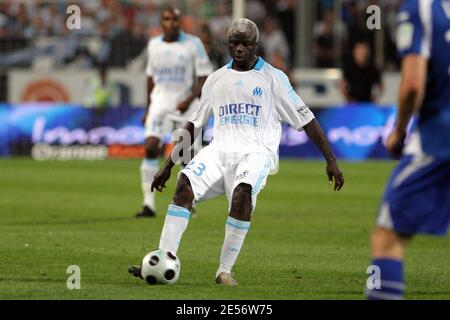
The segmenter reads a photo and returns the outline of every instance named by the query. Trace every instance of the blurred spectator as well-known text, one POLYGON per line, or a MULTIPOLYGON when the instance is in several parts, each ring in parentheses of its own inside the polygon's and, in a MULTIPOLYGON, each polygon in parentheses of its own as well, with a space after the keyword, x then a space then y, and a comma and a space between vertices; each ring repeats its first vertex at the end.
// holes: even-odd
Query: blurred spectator
POLYGON ((365 42, 357 42, 353 49, 353 58, 351 62, 343 68, 343 78, 341 82, 341 91, 348 102, 377 102, 382 94, 384 90, 380 72, 370 61, 370 46, 365 42), (379 92, 374 92, 376 88, 379 92))
POLYGON ((145 48, 149 39, 145 35, 142 26, 138 24, 133 24, 131 20, 125 16, 120 16, 115 34, 111 40, 111 47, 108 63, 110 66, 121 67, 125 67, 127 63, 140 54, 145 48))
POLYGON ((4 14, 1 11, 0 13, 0 37, 6 37, 9 35, 8 28, 8 17, 4 14))
POLYGON ((270 17, 267 17, 264 22, 261 34, 260 45, 263 51, 263 55, 268 62, 274 59, 275 52, 276 53, 281 56, 282 59, 287 62, 289 59, 289 47, 285 36, 283 32, 279 27, 277 21, 270 17))
MULTIPOLYGON (((366 7, 359 7, 356 0, 351 0, 343 3, 343 19, 348 31, 348 47, 352 48, 365 32, 366 26, 366 19, 365 12, 362 10, 366 7)), ((348 53, 351 55, 351 52, 348 53)))
POLYGON ((295 21, 296 17, 296 8, 297 2, 294 0, 276 0, 271 6, 275 9, 278 20, 284 33, 290 49, 289 60, 289 64, 293 65, 295 57, 295 52, 296 30, 297 30, 295 21))
POLYGON ((401 3, 395 3, 389 2, 383 11, 385 14, 381 16, 384 18, 384 26, 383 30, 385 43, 384 44, 384 55, 385 59, 384 64, 385 69, 399 69, 400 61, 397 56, 396 40, 397 22, 397 14, 400 4, 401 3))
MULTIPOLYGON (((34 65, 34 59, 45 52, 53 62, 48 64, 63 68, 65 61, 71 61, 70 57, 78 50, 77 46, 86 47, 101 60, 117 67, 127 67, 131 60, 135 60, 136 52, 142 50, 142 41, 160 33, 158 7, 169 0, 6 0, 0 0, 0 61, 16 61, 11 66, 34 65), (82 30, 65 30, 66 9, 71 3, 80 6, 82 14, 82 30), (4 60, 5 55, 21 50, 25 44, 29 52, 20 52, 15 56, 4 60), (70 42, 68 49, 58 48, 65 42, 70 42), (57 54, 53 54, 53 46, 57 47, 57 54)), ((337 19, 339 12, 334 12, 336 0, 316 0, 321 19, 314 24, 314 52, 316 67, 338 67, 340 62, 351 57, 351 51, 344 49, 351 48, 358 39, 365 38, 372 50, 378 49, 371 59, 377 58, 378 66, 396 68, 395 41, 395 12, 401 0, 338 0, 342 6, 342 21, 337 19), (374 32, 366 28, 366 7, 372 4, 382 5, 383 30, 374 32), (383 38, 377 38, 383 32, 383 38)), ((210 28, 215 49, 227 56, 226 36, 228 28, 232 22, 232 0, 170 0, 184 8, 186 13, 182 26, 195 33, 200 33, 202 24, 207 22, 210 28)), ((282 56, 287 66, 292 66, 295 59, 296 25, 297 7, 301 2, 297 0, 246 0, 246 15, 263 25, 268 14, 276 18, 285 38, 289 52, 286 59, 284 43, 277 54, 282 56)))
POLYGON ((262 2, 257 0, 246 0, 245 5, 245 14, 247 18, 253 21, 258 25, 262 24, 267 15, 267 11, 266 8, 262 2))
POLYGON ((230 11, 224 1, 219 1, 216 7, 216 16, 210 20, 209 25, 214 36, 221 37, 226 39, 227 32, 232 22, 232 19, 230 11))
POLYGON ((117 84, 113 81, 108 78, 108 72, 106 64, 100 64, 97 68, 97 73, 90 79, 88 81, 85 86, 85 100, 84 104, 88 107, 103 109, 118 104, 118 96, 119 94, 117 84))
POLYGON ((287 76, 292 86, 295 87, 296 85, 296 81, 291 71, 288 67, 286 59, 283 58, 282 54, 278 51, 274 51, 272 55, 271 56, 270 60, 268 60, 269 63, 276 68, 279 69, 284 72, 287 76))
POLYGON ((207 23, 203 23, 200 27, 199 37, 203 43, 203 44, 211 62, 213 65, 214 70, 215 70, 221 67, 225 64, 224 58, 224 54, 222 53, 213 39, 211 31, 207 23))
POLYGON ((324 11, 323 19, 315 23, 314 28, 315 46, 314 50, 316 67, 321 68, 331 68, 336 66, 336 62, 341 55, 347 36, 347 31, 345 26, 341 20, 336 21, 334 13, 332 10, 328 9, 324 11))

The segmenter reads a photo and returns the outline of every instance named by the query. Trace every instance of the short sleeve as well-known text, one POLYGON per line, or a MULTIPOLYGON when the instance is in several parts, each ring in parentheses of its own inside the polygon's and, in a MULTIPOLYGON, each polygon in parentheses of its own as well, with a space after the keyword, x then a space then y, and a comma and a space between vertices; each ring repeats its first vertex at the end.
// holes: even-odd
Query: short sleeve
POLYGON ((274 103, 278 113, 283 121, 298 130, 302 130, 302 128, 314 119, 314 115, 297 94, 292 87, 287 76, 281 70, 274 69, 275 74, 274 77, 274 88, 273 92, 274 96, 274 103))
POLYGON ((196 128, 201 128, 206 125, 210 118, 213 112, 212 113, 211 93, 212 95, 211 87, 212 89, 211 80, 209 76, 203 86, 201 95, 200 100, 190 117, 189 122, 193 123, 196 128))
POLYGON ((198 77, 203 77, 207 76, 213 72, 213 68, 207 53, 205 49, 203 44, 199 38, 193 36, 192 40, 194 45, 195 71, 195 75, 198 77))
POLYGON ((403 58, 405 56, 411 54, 418 54, 428 58, 430 54, 431 30, 431 1, 425 0, 409 0, 401 7, 397 16, 397 22, 398 20, 396 40, 399 57, 403 58))
POLYGON ((147 46, 147 61, 146 70, 146 74, 148 77, 152 77, 153 75, 153 71, 151 57, 151 43, 150 40, 147 46))

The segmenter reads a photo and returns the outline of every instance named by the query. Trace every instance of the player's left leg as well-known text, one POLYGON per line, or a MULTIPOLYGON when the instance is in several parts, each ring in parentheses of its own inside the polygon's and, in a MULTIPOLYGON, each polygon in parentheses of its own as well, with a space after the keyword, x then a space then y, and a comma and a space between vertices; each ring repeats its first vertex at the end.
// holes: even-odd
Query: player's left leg
POLYGON ((220 266, 216 273, 216 283, 228 285, 237 285, 237 283, 231 276, 231 270, 236 261, 250 227, 251 214, 253 206, 252 205, 252 186, 248 184, 242 183, 234 188, 231 203, 231 209, 225 227, 225 237, 222 248, 220 258, 220 266))
POLYGON ((225 225, 225 236, 220 257, 220 264, 216 274, 216 283, 228 285, 238 285, 231 275, 231 271, 238 257, 251 224, 251 216, 256 204, 257 195, 264 186, 269 172, 270 161, 264 153, 246 154, 238 164, 236 170, 228 174, 226 180, 226 187, 231 184, 231 196, 227 194, 230 198, 230 212, 225 225))

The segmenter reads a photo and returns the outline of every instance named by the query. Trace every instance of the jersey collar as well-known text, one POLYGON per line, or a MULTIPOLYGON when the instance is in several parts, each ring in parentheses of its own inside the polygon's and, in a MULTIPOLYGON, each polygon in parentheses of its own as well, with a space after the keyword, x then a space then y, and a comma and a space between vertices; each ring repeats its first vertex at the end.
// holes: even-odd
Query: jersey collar
MULTIPOLYGON (((181 42, 185 41, 187 37, 185 33, 186 32, 184 32, 180 30, 178 38, 174 41, 172 42, 181 42)), ((164 35, 160 35, 161 41, 164 41, 165 43, 164 39, 164 35)))
MULTIPOLYGON (((261 70, 265 62, 263 58, 259 57, 254 66, 253 69, 259 71, 261 70)), ((233 60, 230 60, 228 64, 227 65, 227 69, 231 69, 232 67, 233 60)))

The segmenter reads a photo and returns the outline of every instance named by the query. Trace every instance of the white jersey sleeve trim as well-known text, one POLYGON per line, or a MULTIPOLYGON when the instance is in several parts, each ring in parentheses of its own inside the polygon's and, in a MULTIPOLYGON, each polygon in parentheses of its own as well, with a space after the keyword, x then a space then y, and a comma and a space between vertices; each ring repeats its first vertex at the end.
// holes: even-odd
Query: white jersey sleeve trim
POLYGON ((422 40, 421 47, 421 53, 424 57, 428 58, 430 57, 432 42, 432 6, 433 0, 419 0, 419 14, 424 33, 422 40))

